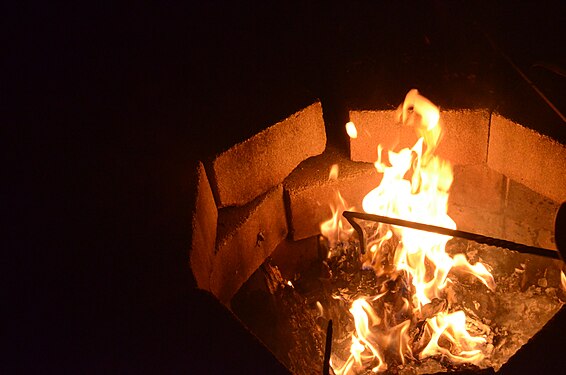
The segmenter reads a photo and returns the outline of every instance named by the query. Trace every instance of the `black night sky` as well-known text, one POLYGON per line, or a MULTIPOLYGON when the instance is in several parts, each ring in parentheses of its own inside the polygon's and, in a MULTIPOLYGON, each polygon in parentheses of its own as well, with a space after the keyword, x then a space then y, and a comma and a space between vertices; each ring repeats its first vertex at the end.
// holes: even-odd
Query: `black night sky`
MULTIPOLYGON (((337 142, 348 107, 388 108, 399 104, 408 90, 414 87, 442 107, 485 107, 502 112, 565 143, 564 123, 534 92, 501 55, 505 54, 540 88, 562 113, 566 113, 565 7, 560 2, 470 1, 457 2, 433 0, 418 2, 257 2, 240 5, 226 2, 146 2, 124 5, 95 2, 18 2, 3 6, 2 111, 4 115, 4 235, 5 298, 4 342, 8 349, 5 373, 170 373, 275 374, 283 371, 208 295, 195 291, 188 264, 194 164, 258 131, 259 123, 294 103, 293 92, 306 92, 322 101, 329 138, 337 142)), ((558 349, 544 344, 535 359, 522 361, 516 369, 549 373, 565 363, 558 349)), ((558 343, 556 333, 547 342, 558 343)), ((564 330, 564 313, 558 327, 564 330)))

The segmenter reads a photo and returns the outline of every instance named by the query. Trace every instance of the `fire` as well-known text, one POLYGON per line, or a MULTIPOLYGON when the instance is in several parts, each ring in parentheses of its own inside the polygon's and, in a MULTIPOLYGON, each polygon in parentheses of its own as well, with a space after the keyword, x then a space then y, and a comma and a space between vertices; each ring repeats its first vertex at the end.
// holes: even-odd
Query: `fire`
MULTIPOLYGON (((410 318, 392 327, 385 324, 388 312, 379 301, 380 296, 372 298, 360 297, 353 302, 350 309, 355 325, 349 358, 339 367, 335 369, 336 374, 347 374, 370 368, 375 372, 384 371, 387 367, 384 357, 385 352, 394 352, 402 363, 407 359, 416 356, 420 359, 435 355, 442 355, 457 363, 476 363, 485 358, 481 348, 485 338, 471 336, 466 329, 466 317, 463 311, 450 312, 447 303, 442 304, 443 291, 450 282, 449 273, 453 270, 470 273, 479 279, 488 289, 495 290, 494 280, 488 269, 479 262, 472 266, 462 253, 452 257, 445 252, 445 245, 452 237, 402 227, 380 224, 374 236, 369 238, 368 251, 364 256, 364 267, 372 267, 378 275, 392 278, 405 277, 412 286, 413 292, 410 299, 404 299, 402 309, 425 322, 417 341, 409 335, 410 318), (398 239, 393 258, 393 270, 384 268, 384 245, 394 237, 398 239)), ((449 162, 441 159, 434 153, 441 139, 440 113, 438 108, 414 89, 407 94, 404 103, 398 108, 398 120, 404 124, 415 128, 419 137, 413 147, 403 149, 398 152, 389 151, 383 156, 383 148, 378 145, 378 159, 374 164, 377 171, 384 174, 380 185, 365 196, 362 203, 364 212, 456 229, 456 224, 447 214, 449 191, 453 181, 452 167, 449 162)), ((354 123, 348 123, 347 132, 352 138, 354 123)), ((341 362, 338 358, 333 357, 333 363, 341 362)))
MULTIPOLYGON (((347 203, 338 190, 335 190, 334 202, 330 204, 330 206, 332 213, 332 217, 320 225, 321 234, 328 239, 329 244, 331 247, 335 246, 338 242, 347 240, 350 237, 354 230, 348 222, 341 216, 344 211, 353 209, 352 207, 348 207, 347 203)), ((337 164, 333 164, 329 174, 329 180, 338 180, 339 168, 337 164)))
POLYGON ((357 138, 357 128, 356 128, 354 123, 352 122, 348 122, 345 127, 346 127, 346 131, 349 137, 354 139, 357 138))
POLYGON ((423 358, 438 354, 444 355, 456 363, 477 362, 483 358, 482 350, 476 349, 476 345, 485 343, 486 339, 479 337, 473 337, 465 330, 465 323, 466 317, 464 311, 457 311, 450 314, 441 312, 431 319, 427 321, 431 334, 431 338, 428 344, 421 352, 420 357, 423 358), (441 346, 438 342, 441 337, 445 337, 453 345, 459 350, 459 355, 455 355, 449 350, 441 346))
POLYGON ((351 355, 348 359, 339 369, 335 369, 335 373, 340 374, 346 374, 356 367, 360 367, 369 362, 373 364, 372 372, 378 372, 387 368, 377 342, 378 336, 373 333, 372 328, 380 323, 381 319, 377 315, 369 303, 363 298, 359 298, 353 302, 349 311, 355 318, 355 331, 352 335, 351 355))

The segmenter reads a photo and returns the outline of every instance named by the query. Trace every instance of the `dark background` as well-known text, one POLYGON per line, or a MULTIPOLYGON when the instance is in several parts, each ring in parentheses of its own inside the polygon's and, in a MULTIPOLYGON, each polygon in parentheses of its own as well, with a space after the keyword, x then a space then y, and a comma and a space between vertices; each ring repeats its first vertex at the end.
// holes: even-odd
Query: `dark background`
MULTIPOLYGON (((564 142, 564 122, 539 98, 501 55, 502 51, 540 87, 560 110, 565 113, 564 7, 559 0, 542 4, 505 1, 426 1, 415 3, 385 1, 381 2, 259 2, 250 4, 147 2, 125 6, 91 2, 79 4, 37 2, 3 5, 3 47, 2 92, 4 159, 5 262, 6 312, 8 373, 278 373, 277 365, 205 294, 197 292, 187 264, 195 163, 259 130, 257 119, 277 118, 294 101, 294 92, 321 98, 331 142, 339 142, 347 107, 385 108, 398 105, 413 86, 442 107, 489 107, 564 142)), ((562 365, 560 347, 546 346, 538 367, 562 365)))

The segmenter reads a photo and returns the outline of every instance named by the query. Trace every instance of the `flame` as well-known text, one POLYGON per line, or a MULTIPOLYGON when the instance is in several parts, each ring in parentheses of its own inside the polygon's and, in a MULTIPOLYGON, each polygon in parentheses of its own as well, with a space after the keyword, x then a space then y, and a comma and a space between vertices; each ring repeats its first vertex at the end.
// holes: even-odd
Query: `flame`
POLYGON ((422 351, 419 356, 421 358, 440 354, 449 358, 456 363, 463 363, 467 362, 474 363, 480 361, 483 357, 482 351, 475 347, 486 342, 485 338, 471 336, 465 328, 466 317, 464 311, 457 311, 450 314, 442 312, 427 321, 431 334, 431 338, 427 345, 422 351), (456 355, 439 344, 440 337, 445 337, 460 355, 456 355))
POLYGON ((320 301, 316 301, 316 306, 318 311, 319 317, 323 317, 324 315, 324 310, 322 304, 321 305, 320 301))
MULTIPOLYGON (((330 219, 321 223, 320 228, 321 234, 328 239, 330 247, 334 247, 338 242, 347 240, 350 237, 354 230, 348 222, 341 216, 344 211, 353 209, 352 207, 348 207, 347 203, 338 190, 334 190, 334 200, 330 205, 332 216, 330 219)), ((330 170, 329 180, 337 180, 338 178, 339 168, 337 164, 333 164, 330 170)))
POLYGON ((331 167, 329 174, 329 180, 338 180, 339 168, 338 164, 333 164, 331 167))
POLYGON ((355 125, 353 122, 349 122, 345 124, 346 131, 349 137, 354 139, 357 138, 357 130, 355 125))
POLYGON ((566 276, 563 270, 561 272, 561 286, 563 291, 566 291, 566 276))
POLYGON ((349 358, 340 367, 334 368, 335 374, 347 374, 356 366, 357 368, 364 367, 369 363, 373 365, 372 371, 377 372, 387 369, 383 356, 379 349, 377 342, 377 336, 373 333, 372 328, 380 323, 381 319, 377 315, 366 299, 359 298, 353 302, 349 311, 354 316, 355 330, 351 337, 352 341, 350 350, 351 354, 349 358))
MULTIPOLYGON (((405 148, 398 152, 388 151, 385 159, 382 146, 378 145, 378 159, 374 164, 378 172, 384 174, 380 185, 365 196, 362 203, 364 212, 456 229, 456 224, 447 214, 449 191, 453 181, 452 167, 448 161, 443 160, 434 154, 441 139, 440 112, 436 106, 414 89, 407 94, 404 103, 398 108, 398 118, 403 124, 414 127, 419 138, 412 148, 405 148)), ((364 261, 364 267, 371 266, 378 275, 391 274, 391 270, 383 269, 384 245, 394 237, 399 240, 393 258, 394 273, 406 275, 414 288, 413 301, 404 300, 404 309, 412 309, 414 316, 420 316, 424 306, 433 302, 435 298, 442 298, 443 289, 450 283, 449 273, 453 270, 472 274, 489 289, 494 290, 495 282, 489 270, 482 263, 470 264, 462 253, 452 257, 445 252, 445 245, 452 237, 402 227, 380 224, 374 236, 369 239, 367 252, 364 261)), ((350 311, 354 319, 356 330, 352 334, 352 344, 349 359, 335 371, 337 375, 363 370, 370 363, 378 363, 372 368, 376 372, 386 369, 382 350, 395 341, 395 350, 402 362, 413 355, 408 330, 411 320, 406 320, 394 327, 388 327, 381 324, 388 311, 376 312, 365 298, 354 300, 350 311), (376 339, 377 330, 381 339, 376 339)), ((456 363, 477 363, 485 357, 480 347, 486 342, 484 338, 471 336, 466 329, 466 317, 463 311, 448 312, 448 306, 444 307, 433 316, 426 316, 424 331, 419 341, 421 349, 418 354, 419 359, 441 354, 456 363)), ((339 362, 337 357, 332 363, 339 362)))

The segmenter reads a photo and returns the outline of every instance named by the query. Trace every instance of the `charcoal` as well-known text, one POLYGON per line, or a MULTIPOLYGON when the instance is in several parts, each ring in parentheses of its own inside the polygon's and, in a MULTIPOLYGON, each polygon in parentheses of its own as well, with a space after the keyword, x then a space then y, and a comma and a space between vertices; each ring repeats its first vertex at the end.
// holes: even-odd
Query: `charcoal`
MULTIPOLYGON (((373 327, 378 337, 408 320, 409 344, 412 349, 412 356, 407 353, 403 364, 396 350, 398 343, 382 343, 381 349, 384 353, 390 374, 417 374, 447 372, 480 373, 494 373, 533 335, 542 327, 563 304, 564 293, 555 280, 560 271, 552 261, 533 260, 528 256, 515 257, 513 252, 459 240, 448 242, 447 250, 449 254, 463 253, 473 263, 481 261, 492 267, 496 285, 496 291, 490 290, 473 276, 455 270, 449 273, 450 280, 439 296, 421 308, 417 315, 412 303, 415 290, 409 275, 404 271, 395 271, 391 261, 398 243, 392 241, 384 246, 375 267, 362 267, 368 258, 361 255, 359 244, 355 241, 340 242, 328 250, 332 257, 314 264, 289 285, 281 276, 276 268, 267 266, 263 268, 268 286, 271 307, 267 310, 276 313, 279 339, 286 341, 285 352, 273 351, 295 374, 321 373, 325 332, 329 319, 333 321, 332 355, 346 360, 349 354, 354 323, 349 310, 353 301, 363 296, 382 319, 379 325, 373 327), (472 336, 483 336, 486 341, 482 348, 487 357, 476 365, 453 363, 445 356, 435 356, 422 359, 417 358, 430 339, 426 329, 428 320, 443 311, 450 313, 461 310, 466 313, 466 327, 472 336)), ((447 349, 457 351, 448 340, 443 339, 438 343, 447 349)), ((372 373, 369 363, 368 368, 360 373, 372 373)))

